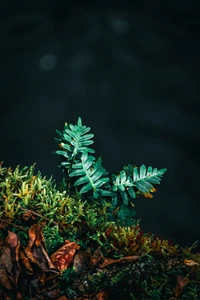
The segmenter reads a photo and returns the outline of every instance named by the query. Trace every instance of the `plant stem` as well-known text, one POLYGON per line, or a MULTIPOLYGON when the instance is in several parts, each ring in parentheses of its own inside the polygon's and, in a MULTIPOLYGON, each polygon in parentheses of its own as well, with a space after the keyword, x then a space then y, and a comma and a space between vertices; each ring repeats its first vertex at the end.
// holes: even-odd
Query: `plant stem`
POLYGON ((50 220, 52 224, 53 222, 53 224, 58 226, 60 224, 58 222, 54 221, 52 221, 48 218, 32 210, 27 209, 25 208, 21 208, 23 207, 16 205, 18 204, 14 204, 14 205, 19 207, 20 209, 24 211, 29 212, 34 215, 44 219, 50 222, 50 220))
POLYGON ((25 229, 21 226, 15 224, 11 222, 5 220, 1 218, 0 217, 0 221, 12 226, 16 227, 17 228, 26 232, 27 232, 29 231, 25 229))

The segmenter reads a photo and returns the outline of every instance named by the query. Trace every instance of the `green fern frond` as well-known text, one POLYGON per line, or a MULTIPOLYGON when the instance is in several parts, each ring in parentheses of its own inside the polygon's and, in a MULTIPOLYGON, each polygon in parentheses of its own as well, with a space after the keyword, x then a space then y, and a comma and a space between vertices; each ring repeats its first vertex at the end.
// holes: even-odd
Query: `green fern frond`
POLYGON ((95 151, 87 146, 93 144, 93 140, 90 140, 93 138, 94 134, 87 134, 90 130, 91 128, 82 125, 82 121, 80 117, 79 117, 76 125, 69 124, 65 123, 64 128, 62 132, 56 129, 56 133, 58 134, 59 138, 55 138, 61 149, 54 152, 53 153, 58 155, 64 160, 60 165, 61 168, 70 169, 73 163, 79 161, 81 153, 85 152, 86 151, 90 153, 94 153, 95 151))
MULTIPOLYGON (((164 173, 167 169, 162 169, 158 171, 157 168, 152 168, 151 166, 146 169, 145 165, 141 165, 140 169, 139 167, 139 173, 137 167, 129 165, 127 167, 125 166, 118 176, 117 176, 113 174, 112 176, 113 180, 113 184, 112 191, 117 192, 121 195, 124 204, 127 205, 129 204, 129 196, 133 199, 137 198, 136 197, 136 192, 134 189, 135 186, 140 192, 145 193, 149 193, 149 192, 154 186, 151 184, 160 184, 161 178, 164 173), (132 170, 132 176, 131 173, 131 168, 132 170)), ((112 197, 112 201, 115 206, 117 203, 118 197, 118 193, 117 193, 112 197)))
POLYGON ((158 170, 159 169, 155 168, 153 169, 150 165, 147 170, 145 166, 146 165, 141 165, 139 170, 135 167, 133 171, 133 180, 134 186, 136 186, 140 192, 147 193, 153 188, 153 185, 151 184, 160 184, 161 179, 162 175, 166 172, 167 168, 158 170))
POLYGON ((101 178, 101 176, 105 173, 105 169, 103 168, 99 162, 94 162, 94 157, 89 155, 88 154, 85 150, 82 154, 80 163, 72 164, 72 168, 77 170, 75 170, 69 174, 70 177, 83 175, 83 176, 76 180, 74 184, 74 186, 76 186, 87 183, 83 186, 79 192, 81 194, 88 192, 89 190, 93 190, 93 192, 96 199, 97 194, 96 193, 98 188, 105 184, 105 183, 109 181, 109 177, 105 177, 101 178))

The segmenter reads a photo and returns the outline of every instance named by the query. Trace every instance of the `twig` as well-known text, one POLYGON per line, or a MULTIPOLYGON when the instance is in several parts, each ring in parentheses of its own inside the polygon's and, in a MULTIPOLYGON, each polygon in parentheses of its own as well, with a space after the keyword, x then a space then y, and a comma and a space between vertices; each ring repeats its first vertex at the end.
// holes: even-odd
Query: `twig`
POLYGON ((13 223, 0 218, 0 221, 5 223, 9 225, 11 225, 17 228, 26 232, 27 232, 29 231, 25 229, 21 226, 17 225, 13 223))
POLYGON ((21 208, 23 207, 16 205, 18 204, 14 204, 15 206, 19 206, 17 207, 24 211, 29 212, 34 215, 44 219, 50 222, 50 220, 52 224, 53 222, 53 224, 58 226, 60 224, 58 222, 54 221, 52 221, 48 218, 34 211, 24 208, 21 208))
MULTIPOLYGON (((14 203, 13 204, 13 205, 19 208, 24 211, 32 213, 34 215, 44 219, 48 221, 49 222, 51 221, 51 223, 57 226, 59 226, 59 223, 55 221, 52 221, 48 218, 36 212, 29 209, 23 208, 19 205, 14 203)), ((0 201, 3 201, 3 199, 0 199, 0 201)))

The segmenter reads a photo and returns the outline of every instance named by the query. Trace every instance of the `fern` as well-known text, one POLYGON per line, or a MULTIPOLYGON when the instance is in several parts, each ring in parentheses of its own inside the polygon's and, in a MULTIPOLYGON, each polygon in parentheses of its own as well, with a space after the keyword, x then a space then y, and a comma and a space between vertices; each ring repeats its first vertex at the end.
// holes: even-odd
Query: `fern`
POLYGON ((93 142, 91 139, 95 135, 91 134, 86 134, 90 131, 90 127, 83 126, 81 118, 79 117, 76 125, 69 124, 65 123, 64 129, 61 133, 60 131, 56 129, 57 135, 58 133, 59 138, 55 138, 55 139, 58 143, 61 150, 58 150, 52 153, 59 155, 64 161, 59 165, 63 170, 68 169, 68 173, 70 172, 72 165, 80 160, 80 154, 86 151, 90 153, 94 153, 96 151, 86 146, 93 144, 93 142))
POLYGON ((120 171, 118 175, 112 174, 111 178, 103 167, 101 156, 96 160, 90 153, 94 153, 95 151, 87 146, 93 144, 93 134, 88 134, 90 128, 82 125, 82 119, 79 117, 76 125, 69 124, 65 123, 64 130, 61 132, 57 130, 56 131, 60 138, 55 138, 61 149, 54 152, 60 156, 64 161, 61 163, 60 167, 67 171, 68 178, 72 181, 72 177, 80 177, 73 181, 73 187, 75 188, 82 185, 79 194, 84 194, 93 190, 93 197, 96 199, 102 197, 110 197, 117 213, 118 218, 126 224, 130 224, 131 219, 132 220, 136 213, 133 207, 133 200, 140 194, 153 196, 150 193, 156 184, 160 184, 162 176, 167 169, 162 169, 152 168, 150 165, 147 169, 145 165, 141 165, 139 169, 136 165, 130 165, 124 166, 122 171, 120 171))

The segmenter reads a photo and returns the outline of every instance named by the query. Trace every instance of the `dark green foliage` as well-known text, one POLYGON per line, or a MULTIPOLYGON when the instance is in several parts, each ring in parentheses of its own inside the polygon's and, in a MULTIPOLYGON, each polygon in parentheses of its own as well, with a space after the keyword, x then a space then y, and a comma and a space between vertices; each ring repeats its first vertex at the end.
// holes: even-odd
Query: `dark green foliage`
POLYGON ((65 270, 64 270, 60 279, 60 283, 59 285, 61 292, 61 294, 65 295, 69 295, 67 296, 72 298, 72 299, 77 297, 76 291, 71 288, 70 287, 75 278, 76 278, 77 274, 74 272, 73 267, 70 267, 65 270))
POLYGON ((58 226, 53 226, 45 225, 42 230, 44 237, 47 250, 47 251, 49 254, 50 255, 60 247, 64 244, 64 239, 61 235, 59 231, 59 230, 58 226))

